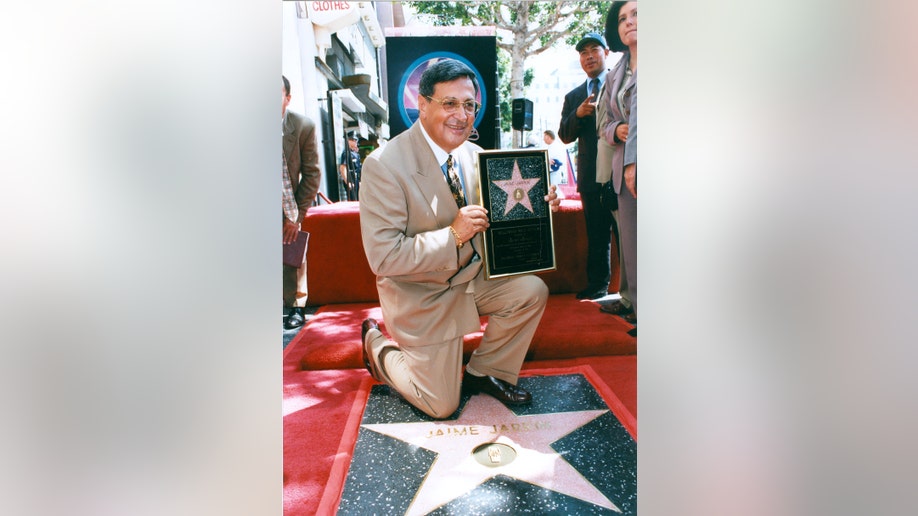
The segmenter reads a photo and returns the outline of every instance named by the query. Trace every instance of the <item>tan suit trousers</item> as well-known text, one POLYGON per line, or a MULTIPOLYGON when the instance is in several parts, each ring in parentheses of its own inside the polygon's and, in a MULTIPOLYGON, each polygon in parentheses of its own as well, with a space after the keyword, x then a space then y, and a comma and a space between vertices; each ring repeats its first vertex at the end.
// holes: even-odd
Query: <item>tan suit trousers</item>
MULTIPOLYGON (((473 282, 475 301, 480 314, 490 316, 480 345, 472 354, 468 366, 473 372, 495 377, 513 384, 517 383, 519 371, 546 305, 549 290, 539 277, 528 275, 486 281, 481 273, 473 282)), ((462 338, 420 346, 396 347, 379 332, 371 330, 368 334, 372 359, 381 364, 384 380, 410 403, 425 413, 436 418, 448 418, 458 407, 461 395, 463 344, 462 338)))

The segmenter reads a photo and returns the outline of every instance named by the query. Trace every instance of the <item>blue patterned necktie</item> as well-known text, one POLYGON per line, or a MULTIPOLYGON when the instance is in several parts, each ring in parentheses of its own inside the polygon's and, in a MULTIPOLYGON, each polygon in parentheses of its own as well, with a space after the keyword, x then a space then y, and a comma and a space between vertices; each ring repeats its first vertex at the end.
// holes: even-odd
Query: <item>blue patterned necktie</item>
POLYGON ((461 208, 467 204, 464 197, 460 180, 453 165, 453 158, 451 154, 448 157, 446 164, 446 172, 448 176, 448 181, 451 192, 458 207, 461 208))

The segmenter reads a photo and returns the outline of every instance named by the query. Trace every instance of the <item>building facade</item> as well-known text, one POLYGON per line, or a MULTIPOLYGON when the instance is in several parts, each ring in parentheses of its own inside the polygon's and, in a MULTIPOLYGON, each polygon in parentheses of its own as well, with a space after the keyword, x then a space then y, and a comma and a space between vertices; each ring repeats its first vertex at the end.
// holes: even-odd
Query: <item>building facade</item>
MULTIPOLYGON (((291 102, 287 109, 302 113, 316 121, 320 139, 319 157, 323 175, 320 191, 328 201, 335 202, 347 198, 338 174, 339 159, 346 146, 346 133, 353 131, 360 136, 360 150, 363 157, 388 138, 389 107, 381 94, 380 70, 384 69, 381 49, 385 44, 381 17, 387 26, 392 26, 400 21, 400 5, 386 2, 322 1, 284 1, 283 8, 282 74, 291 82, 291 102)), ((318 202, 324 202, 321 195, 318 202)))

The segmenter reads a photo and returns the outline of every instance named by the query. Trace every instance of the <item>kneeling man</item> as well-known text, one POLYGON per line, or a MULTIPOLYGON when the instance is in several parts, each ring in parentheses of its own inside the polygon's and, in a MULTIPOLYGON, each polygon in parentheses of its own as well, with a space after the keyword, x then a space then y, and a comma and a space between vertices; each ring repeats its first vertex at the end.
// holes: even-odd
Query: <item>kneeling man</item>
MULTIPOLYGON (((385 338, 374 319, 365 320, 362 327, 364 362, 373 377, 395 389, 412 405, 434 418, 447 418, 457 409, 462 392, 489 394, 507 405, 529 404, 532 395, 516 385, 520 369, 546 304, 548 290, 542 279, 531 275, 485 280, 480 254, 483 250, 481 233, 489 226, 486 209, 473 203, 478 199, 479 182, 474 171, 473 154, 481 148, 467 141, 480 106, 476 101, 479 86, 476 75, 466 64, 447 58, 429 67, 421 76, 417 101, 420 118, 410 128, 367 157, 363 165, 360 210, 362 241, 371 268, 376 276, 381 309, 393 342, 385 338), (463 375, 463 335, 480 330, 480 315, 490 316, 479 348, 474 351, 463 375)), ((560 202, 552 185, 546 198, 555 212, 560 202)))

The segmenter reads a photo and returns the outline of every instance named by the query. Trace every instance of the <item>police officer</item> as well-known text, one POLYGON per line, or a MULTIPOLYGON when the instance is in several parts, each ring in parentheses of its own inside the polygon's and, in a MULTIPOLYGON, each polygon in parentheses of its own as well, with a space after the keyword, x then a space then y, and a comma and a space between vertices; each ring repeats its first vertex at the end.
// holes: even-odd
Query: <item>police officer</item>
POLYGON ((353 130, 347 134, 347 148, 343 151, 339 161, 339 175, 346 188, 348 200, 353 201, 357 201, 359 197, 359 184, 362 165, 360 161, 358 150, 358 138, 355 132, 353 130))

